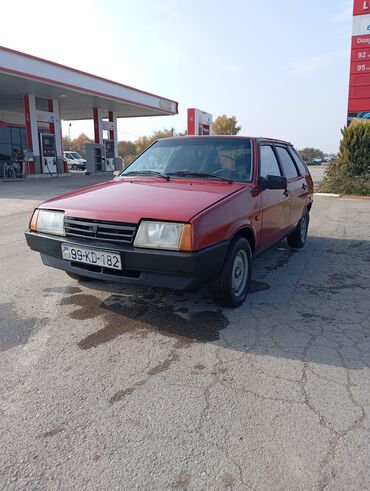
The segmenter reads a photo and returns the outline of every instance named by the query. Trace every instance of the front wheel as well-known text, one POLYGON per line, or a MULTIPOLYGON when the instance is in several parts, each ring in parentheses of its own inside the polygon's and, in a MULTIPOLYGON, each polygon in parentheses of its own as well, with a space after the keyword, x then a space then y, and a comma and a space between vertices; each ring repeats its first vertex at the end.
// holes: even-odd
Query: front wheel
POLYGON ((231 244, 229 249, 221 272, 218 278, 211 284, 210 288, 217 304, 221 306, 235 308, 240 306, 244 301, 247 295, 252 273, 252 252, 248 240, 242 237, 240 237, 231 244))
POLYGON ((291 234, 287 236, 288 245, 293 248, 301 248, 305 245, 307 238, 308 229, 309 221, 309 214, 307 210, 302 217, 294 230, 291 234))

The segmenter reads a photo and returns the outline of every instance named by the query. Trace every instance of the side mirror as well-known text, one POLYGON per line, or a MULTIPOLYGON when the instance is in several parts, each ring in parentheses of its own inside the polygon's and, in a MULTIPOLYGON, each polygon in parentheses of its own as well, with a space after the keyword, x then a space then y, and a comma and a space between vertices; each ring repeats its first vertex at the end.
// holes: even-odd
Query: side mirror
POLYGON ((264 179, 265 184, 264 189, 281 189, 285 190, 287 187, 287 178, 282 176, 278 176, 268 175, 264 179))

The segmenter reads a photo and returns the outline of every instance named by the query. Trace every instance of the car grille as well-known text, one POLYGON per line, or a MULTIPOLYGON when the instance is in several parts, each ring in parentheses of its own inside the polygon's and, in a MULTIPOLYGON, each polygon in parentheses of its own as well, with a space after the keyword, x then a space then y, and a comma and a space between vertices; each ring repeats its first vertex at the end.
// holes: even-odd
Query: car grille
POLYGON ((65 217, 64 220, 64 229, 67 237, 72 237, 90 239, 98 239, 102 241, 126 244, 131 244, 136 230, 136 225, 104 221, 92 220, 79 218, 65 217))

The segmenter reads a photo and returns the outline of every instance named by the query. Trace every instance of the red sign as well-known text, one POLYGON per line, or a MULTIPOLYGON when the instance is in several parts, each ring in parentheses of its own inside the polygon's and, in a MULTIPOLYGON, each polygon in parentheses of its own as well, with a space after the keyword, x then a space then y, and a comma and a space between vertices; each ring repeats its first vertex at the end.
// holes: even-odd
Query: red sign
POLYGON ((352 39, 352 49, 362 48, 365 47, 370 46, 370 35, 366 35, 362 36, 353 36, 352 39))
POLYGON ((354 15, 357 15, 370 14, 370 0, 355 0, 354 3, 354 15))
MULTIPOLYGON (((366 60, 356 61, 355 59, 355 61, 351 63, 351 67, 350 74, 359 74, 370 73, 370 60, 366 60)), ((369 93, 369 98, 370 96, 370 91, 369 93)))
POLYGON ((370 73, 366 72, 367 73, 361 73, 357 72, 357 73, 351 75, 350 78, 350 89, 353 87, 360 86, 369 87, 370 85, 370 73))
POLYGON ((370 45, 369 47, 352 50, 352 54, 351 58, 353 63, 356 62, 361 63, 370 59, 370 45))
POLYGON ((363 118, 370 119, 370 0, 354 0, 354 14, 351 59, 348 111, 348 123, 354 118, 363 118))

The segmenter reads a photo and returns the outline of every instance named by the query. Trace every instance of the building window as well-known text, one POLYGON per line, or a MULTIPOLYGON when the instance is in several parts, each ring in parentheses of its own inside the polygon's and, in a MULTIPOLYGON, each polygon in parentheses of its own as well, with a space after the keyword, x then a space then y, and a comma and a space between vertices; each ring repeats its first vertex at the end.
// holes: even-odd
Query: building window
POLYGON ((0 162, 5 161, 11 161, 16 159, 15 152, 18 150, 24 151, 27 147, 27 143, 26 132, 24 128, 2 126, 0 129, 0 162))
POLYGON ((7 143, 0 143, 0 161, 10 161, 12 157, 12 147, 10 143, 6 144, 7 143))

